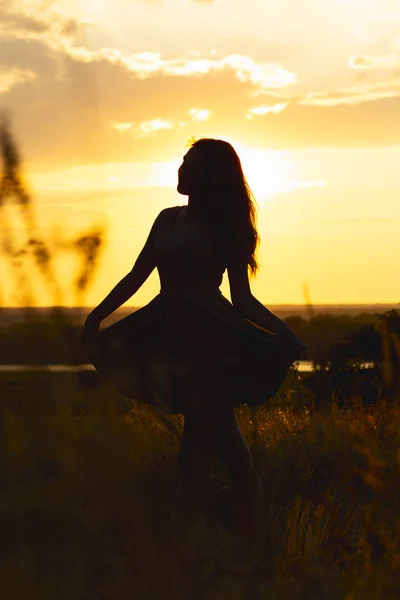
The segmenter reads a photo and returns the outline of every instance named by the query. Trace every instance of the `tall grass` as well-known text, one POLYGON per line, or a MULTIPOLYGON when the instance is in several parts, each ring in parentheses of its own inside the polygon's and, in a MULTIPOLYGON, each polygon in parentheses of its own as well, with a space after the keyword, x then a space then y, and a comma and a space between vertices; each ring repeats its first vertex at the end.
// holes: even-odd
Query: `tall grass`
MULTIPOLYGON (((353 598, 358 599, 395 598, 399 595, 400 415, 398 403, 382 403, 367 410, 360 403, 341 411, 335 405, 324 415, 277 406, 238 409, 239 418, 263 478, 265 490, 266 536, 264 545, 245 570, 235 560, 235 536, 211 527, 190 530, 186 539, 177 531, 172 540, 163 537, 163 524, 177 474, 175 463, 179 438, 161 424, 157 415, 148 407, 127 403, 110 389, 82 390, 73 374, 29 373, 15 380, 12 375, 1 376, 0 518, 2 534, 0 541, 0 585, 6 599, 155 598, 353 598)), ((210 481, 210 492, 224 482, 224 474, 216 462, 210 481)), ((178 433, 183 423, 178 415, 173 420, 178 433)))
MULTIPOLYGON (((50 296, 52 305, 57 308, 56 314, 58 318, 67 319, 61 308, 65 302, 63 288, 60 284, 61 276, 56 272, 55 261, 58 252, 62 250, 74 254, 77 259, 77 278, 71 283, 77 305, 84 301, 84 295, 95 276, 105 239, 104 228, 95 224, 90 231, 80 233, 65 243, 63 248, 54 245, 42 233, 38 224, 33 200, 23 174, 20 154, 11 131, 11 123, 9 114, 0 115, 0 218, 1 222, 0 235, 0 251, 4 260, 8 262, 11 267, 10 271, 13 277, 12 286, 13 297, 16 304, 27 307, 37 303, 33 291, 33 284, 37 278, 41 278, 50 296), (20 219, 25 241, 21 242, 16 230, 12 225, 11 212, 20 219)), ((59 233, 64 239, 64 232, 59 228, 59 233)))

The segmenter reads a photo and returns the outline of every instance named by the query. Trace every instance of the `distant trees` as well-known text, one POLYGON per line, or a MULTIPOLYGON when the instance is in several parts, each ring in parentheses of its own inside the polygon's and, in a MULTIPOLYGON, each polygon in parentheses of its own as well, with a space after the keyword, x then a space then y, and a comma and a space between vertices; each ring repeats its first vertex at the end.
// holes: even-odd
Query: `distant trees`
MULTIPOLYGON (((291 324, 308 346, 308 359, 313 361, 317 370, 324 371, 328 370, 333 374, 360 368, 361 363, 372 362, 383 372, 383 366, 388 357, 393 364, 398 364, 398 338, 400 331, 400 320, 399 311, 392 311, 383 314, 350 316, 346 315, 336 316, 326 315, 316 316, 308 321, 297 316, 287 318, 287 322, 291 324)), ((59 362, 74 363, 84 358, 77 346, 81 326, 72 324, 68 317, 68 310, 55 309, 47 320, 35 320, 32 316, 25 322, 16 323, 8 327, 0 328, 0 363, 23 362, 19 357, 22 353, 28 362, 43 361, 45 355, 49 363, 59 362), (69 358, 65 346, 66 342, 70 345, 69 358)))
POLYGON ((306 319, 300 316, 293 316, 286 318, 287 322, 297 333, 307 346, 308 350, 307 354, 309 359, 321 363, 325 363, 329 358, 332 346, 346 341, 349 335, 357 335, 361 327, 370 327, 375 328, 379 320, 379 314, 368 314, 362 313, 358 315, 335 315, 327 313, 325 314, 317 314, 310 319, 306 319))
POLYGON ((7 327, 0 328, 0 364, 34 364, 38 365, 57 364, 80 364, 86 361, 79 342, 80 334, 80 328, 73 326, 65 321, 49 321, 36 321, 14 324, 7 327))
POLYGON ((316 409, 333 400, 339 404, 343 404, 357 397, 361 397, 364 404, 373 403, 381 399, 400 398, 400 311, 393 310, 383 314, 375 315, 372 323, 364 323, 340 340, 330 345, 324 353, 323 359, 314 360, 315 370, 304 382, 307 388, 315 393, 316 409), (363 363, 374 363, 368 370, 362 367, 363 363))

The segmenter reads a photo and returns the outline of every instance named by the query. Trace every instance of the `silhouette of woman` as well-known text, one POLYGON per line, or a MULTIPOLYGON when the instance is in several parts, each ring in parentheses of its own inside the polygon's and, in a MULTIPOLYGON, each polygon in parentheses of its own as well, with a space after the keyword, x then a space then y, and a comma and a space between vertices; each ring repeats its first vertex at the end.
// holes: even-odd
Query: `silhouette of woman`
POLYGON ((222 140, 204 138, 194 142, 184 157, 178 172, 178 192, 189 197, 187 206, 176 206, 162 210, 155 220, 147 240, 132 269, 88 316, 82 332, 83 347, 100 375, 126 396, 155 406, 167 412, 184 414, 184 430, 178 457, 180 480, 171 511, 172 516, 184 517, 199 511, 204 506, 207 481, 212 457, 216 455, 229 474, 232 482, 231 493, 238 529, 250 533, 260 527, 262 516, 262 485, 247 444, 239 428, 234 409, 243 404, 257 406, 271 398, 281 386, 292 363, 303 356, 305 347, 296 334, 287 324, 262 305, 251 293, 248 272, 255 276, 258 266, 255 256, 259 239, 255 224, 256 214, 251 193, 243 173, 240 160, 232 145, 222 140), (99 331, 101 321, 127 301, 142 285, 157 266, 162 289, 150 303, 109 327, 99 331), (232 304, 223 296, 219 288, 226 268, 228 272, 232 304))

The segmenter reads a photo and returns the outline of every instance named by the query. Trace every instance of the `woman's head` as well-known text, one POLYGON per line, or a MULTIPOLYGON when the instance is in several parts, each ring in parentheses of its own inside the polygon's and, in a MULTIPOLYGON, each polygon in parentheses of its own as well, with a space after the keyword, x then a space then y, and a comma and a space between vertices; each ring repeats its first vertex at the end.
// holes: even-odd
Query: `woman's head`
POLYGON ((248 185, 243 172, 240 160, 232 145, 225 141, 216 139, 203 138, 194 142, 184 157, 183 162, 178 172, 178 193, 191 196, 191 209, 207 220, 217 233, 221 248, 227 257, 228 262, 240 258, 246 259, 253 275, 257 273, 258 265, 255 255, 259 239, 256 227, 256 212, 252 193, 248 185))
POLYGON ((245 185, 245 180, 240 160, 232 145, 225 141, 216 139, 202 138, 192 143, 190 148, 184 157, 183 162, 178 172, 178 192, 184 195, 195 195, 199 196, 201 192, 214 193, 223 191, 227 189, 239 187, 245 185))

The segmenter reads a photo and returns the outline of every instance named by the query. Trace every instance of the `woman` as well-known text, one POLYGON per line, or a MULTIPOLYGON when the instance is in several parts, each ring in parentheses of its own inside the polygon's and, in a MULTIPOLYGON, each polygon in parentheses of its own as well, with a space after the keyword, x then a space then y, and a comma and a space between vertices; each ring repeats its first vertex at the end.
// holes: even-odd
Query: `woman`
POLYGON ((180 479, 172 513, 182 515, 202 507, 212 458, 215 454, 229 473, 232 483, 231 494, 239 527, 250 532, 261 525, 262 486, 248 446, 239 428, 234 408, 242 404, 259 405, 273 396, 282 384, 291 364, 303 355, 305 347, 296 334, 286 323, 263 306, 251 293, 248 272, 255 276, 258 266, 255 255, 259 239, 255 224, 256 215, 251 193, 244 176, 239 157, 229 142, 213 139, 200 139, 191 145, 178 172, 178 193, 189 196, 188 205, 163 209, 156 219, 144 247, 133 268, 87 318, 82 335, 83 346, 99 373, 125 395, 173 413, 184 413, 184 430, 178 460, 180 479), (147 305, 99 333, 100 322, 132 297, 157 266, 161 284, 160 293, 147 305), (225 268, 228 272, 232 304, 223 296, 219 289, 225 268))

